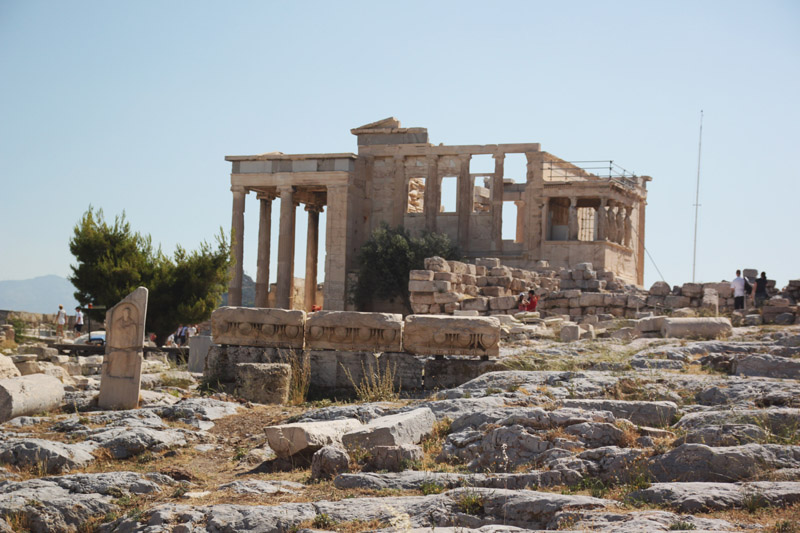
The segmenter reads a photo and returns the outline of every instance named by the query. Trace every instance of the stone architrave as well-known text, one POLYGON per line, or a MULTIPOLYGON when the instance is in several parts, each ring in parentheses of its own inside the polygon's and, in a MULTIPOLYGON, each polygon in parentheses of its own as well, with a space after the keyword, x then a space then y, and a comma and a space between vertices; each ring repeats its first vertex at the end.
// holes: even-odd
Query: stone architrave
POLYGON ((456 355, 495 356, 499 355, 500 321, 493 317, 462 317, 410 315, 405 320, 403 339, 404 351, 418 355, 456 355))
POLYGON ((99 407, 105 409, 133 409, 138 408, 143 357, 144 331, 148 297, 148 289, 139 287, 106 313, 107 336, 98 403, 99 407))
POLYGON ((306 316, 305 311, 268 308, 221 307, 212 313, 212 334, 214 343, 224 345, 257 346, 304 349, 304 329, 306 316))
POLYGON ((307 348, 313 350, 379 351, 386 352, 398 352, 402 350, 401 345, 403 320, 401 314, 352 312, 346 311, 320 311, 309 315, 305 326, 307 348))

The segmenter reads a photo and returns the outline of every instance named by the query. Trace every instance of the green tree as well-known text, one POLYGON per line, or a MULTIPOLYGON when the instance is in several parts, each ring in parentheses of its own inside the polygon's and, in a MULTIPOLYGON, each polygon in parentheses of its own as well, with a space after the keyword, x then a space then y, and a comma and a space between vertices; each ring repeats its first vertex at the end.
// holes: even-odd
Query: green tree
MULTIPOLYGON (((140 285, 149 289, 146 330, 155 332, 160 344, 180 324, 196 323, 208 319, 212 311, 218 306, 228 281, 231 250, 222 229, 216 239, 216 248, 204 241, 198 250, 190 252, 178 246, 172 258, 153 248, 151 238, 132 231, 123 214, 116 217, 113 224, 107 223, 101 209, 95 210, 91 206, 76 225, 70 243, 70 250, 78 262, 71 266, 72 274, 69 279, 76 288, 75 297, 81 305, 113 306, 140 285)), ((100 321, 105 316, 101 313, 92 317, 100 321)))
POLYGON ((359 270, 357 283, 354 292, 354 298, 360 309, 366 308, 373 297, 388 299, 399 297, 410 314, 411 310, 408 287, 410 270, 424 269, 424 259, 428 257, 439 256, 449 260, 459 259, 460 255, 459 249, 446 234, 424 232, 418 237, 412 237, 410 233, 401 226, 393 229, 384 223, 374 230, 368 241, 364 243, 359 253, 359 270))

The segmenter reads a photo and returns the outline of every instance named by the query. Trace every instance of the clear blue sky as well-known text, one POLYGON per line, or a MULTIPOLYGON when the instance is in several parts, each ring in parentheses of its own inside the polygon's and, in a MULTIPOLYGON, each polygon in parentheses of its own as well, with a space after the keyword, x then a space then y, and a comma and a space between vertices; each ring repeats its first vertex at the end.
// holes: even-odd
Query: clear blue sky
MULTIPOLYGON (((700 109, 705 110, 697 269, 698 281, 730 280, 736 267, 763 269, 781 285, 799 276, 797 148, 800 144, 800 3, 711 1, 629 2, 192 2, 0 1, 0 280, 70 273, 69 239, 74 225, 90 204, 103 208, 109 219, 125 210, 131 224, 171 252, 178 242, 191 250, 231 223, 230 165, 223 156, 268 152, 356 152, 350 128, 393 115, 406 126, 428 127, 431 143, 460 144, 540 142, 543 149, 568 160, 612 160, 635 173, 651 175, 645 242, 668 283, 690 282, 700 109)), ((257 203, 248 198, 244 271, 255 275, 257 203)), ((297 273, 302 277, 306 218, 298 219, 297 273)), ((661 278, 647 259, 646 286, 661 278)))

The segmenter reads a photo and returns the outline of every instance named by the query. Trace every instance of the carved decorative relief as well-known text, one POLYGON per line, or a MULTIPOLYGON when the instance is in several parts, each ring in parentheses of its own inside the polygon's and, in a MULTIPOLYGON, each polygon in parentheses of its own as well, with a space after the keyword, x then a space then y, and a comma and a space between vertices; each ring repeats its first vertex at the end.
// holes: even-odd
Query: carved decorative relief
POLYGON ((303 349, 304 345, 305 312, 300 310, 230 307, 221 307, 212 313, 212 333, 214 343, 219 344, 249 346, 259 346, 303 349))
POLYGON ((321 311, 310 315, 306 323, 306 343, 308 348, 317 350, 326 349, 357 351, 385 351, 396 352, 402 350, 402 316, 398 314, 321 311))
POLYGON ((460 355, 495 356, 499 354, 500 324, 497 319, 490 317, 457 317, 413 315, 406 317, 403 336, 404 350, 419 355, 460 355))

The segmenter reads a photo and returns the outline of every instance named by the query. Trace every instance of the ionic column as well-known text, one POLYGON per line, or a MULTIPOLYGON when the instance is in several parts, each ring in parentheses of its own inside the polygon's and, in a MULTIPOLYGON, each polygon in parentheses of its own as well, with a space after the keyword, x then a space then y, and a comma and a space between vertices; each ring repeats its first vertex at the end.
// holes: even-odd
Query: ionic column
POLYGON ((568 225, 569 233, 568 240, 573 241, 578 240, 578 234, 579 228, 578 224, 577 207, 577 199, 574 197, 570 198, 570 203, 568 219, 568 225))
POLYGON ((459 154, 460 166, 460 170, 458 178, 457 206, 458 218, 458 243, 462 250, 469 251, 470 217, 473 209, 474 197, 474 188, 471 184, 469 169, 471 154, 459 154))
POLYGON ((606 214, 607 214, 606 235, 609 242, 616 242, 616 218, 614 210, 614 203, 609 200, 609 205, 606 214))
POLYGON ((259 225, 258 245, 257 268, 255 290, 255 307, 267 307, 268 296, 271 230, 272 198, 262 198, 260 202, 259 225))
POLYGON ((308 213, 308 225, 306 255, 305 284, 304 306, 306 311, 310 311, 316 303, 317 273, 318 251, 319 227, 319 214, 322 210, 322 206, 310 205, 306 205, 305 209, 308 213))
POLYGON ((281 199, 278 256, 276 295, 276 308, 290 309, 293 284, 293 257, 295 234, 295 207, 293 195, 294 187, 279 187, 278 191, 281 199))
POLYGON ((242 302, 243 256, 243 242, 245 199, 247 192, 243 187, 234 185, 231 189, 233 196, 232 219, 232 238, 233 261, 231 265, 231 279, 228 292, 228 306, 241 306, 242 302))
POLYGON ((616 220, 616 242, 621 245, 623 244, 624 240, 625 226, 625 222, 624 205, 620 204, 617 211, 616 220))
POLYGON ((599 205, 597 212, 597 241, 606 241, 606 204, 607 200, 604 198, 602 198, 599 205))
POLYGON ((495 169, 492 181, 491 214, 492 212, 491 247, 492 251, 502 251, 502 217, 503 195, 504 162, 505 154, 501 153, 492 155, 495 161, 495 169))
POLYGON ((624 246, 630 248, 632 243, 632 216, 633 206, 627 206, 626 210, 626 214, 624 222, 624 246))
POLYGON ((432 155, 428 157, 428 174, 425 185, 423 208, 425 219, 425 226, 428 231, 436 231, 437 223, 437 218, 440 206, 440 198, 437 192, 439 188, 438 155, 432 155))

